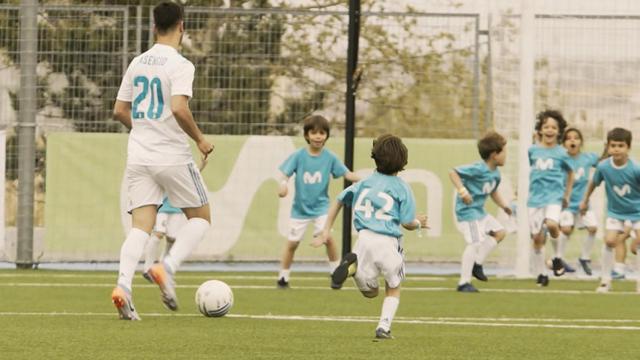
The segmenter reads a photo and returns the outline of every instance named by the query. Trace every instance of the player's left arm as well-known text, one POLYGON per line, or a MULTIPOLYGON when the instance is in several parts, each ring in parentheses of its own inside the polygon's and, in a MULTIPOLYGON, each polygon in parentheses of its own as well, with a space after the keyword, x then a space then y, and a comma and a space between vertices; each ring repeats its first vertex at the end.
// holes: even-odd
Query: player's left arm
POLYGON ((127 129, 131 130, 132 126, 131 111, 131 102, 128 102, 120 100, 116 100, 114 105, 113 116, 114 119, 122 123, 127 129))
POLYGON ((562 207, 564 208, 568 207, 572 190, 574 181, 574 173, 572 170, 568 170, 567 173, 567 177, 564 195, 563 196, 563 202, 562 207))
POLYGON ((360 181, 361 179, 358 175, 353 172, 349 171, 347 171, 344 175, 345 179, 353 183, 360 181))
POLYGON ((506 213, 510 216, 512 215, 512 209, 505 202, 499 192, 496 190, 491 193, 491 195, 492 201, 506 213))

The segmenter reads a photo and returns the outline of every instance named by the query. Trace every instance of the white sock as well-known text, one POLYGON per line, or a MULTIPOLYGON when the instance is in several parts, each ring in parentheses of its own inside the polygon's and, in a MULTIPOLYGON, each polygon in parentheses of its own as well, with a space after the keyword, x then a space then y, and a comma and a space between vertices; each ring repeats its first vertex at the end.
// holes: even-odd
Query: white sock
POLYGON ((333 273, 335 269, 339 266, 340 262, 339 260, 337 261, 329 261, 329 270, 331 274, 333 273))
POLYGON ((477 256, 477 251, 478 247, 476 243, 471 244, 467 244, 464 251, 462 255, 461 264, 461 270, 459 284, 460 285, 471 282, 472 271, 475 260, 477 256))
POLYGON ((614 259, 614 254, 613 249, 603 244, 602 259, 602 268, 601 281, 604 283, 611 283, 611 271, 613 267, 614 259))
POLYGON ((547 268, 545 264, 544 255, 542 249, 535 249, 534 247, 533 252, 533 270, 534 274, 541 275, 547 275, 547 268))
POLYGON ((626 267, 625 263, 615 262, 613 266, 613 270, 618 273, 621 274, 625 274, 626 272, 626 267))
POLYGON ((290 278, 290 274, 291 270, 289 269, 281 269, 278 275, 278 279, 284 278, 284 281, 288 282, 290 278))
POLYGON ((164 252, 162 258, 166 257, 169 253, 171 249, 171 248, 175 243, 175 238, 165 236, 165 247, 164 252))
POLYGON ((394 296, 386 296, 383 302, 381 314, 380 319, 378 324, 378 328, 382 328, 385 331, 389 331, 391 327, 392 322, 396 312, 399 305, 399 298, 394 296))
POLYGON ((145 260, 143 270, 145 272, 147 272, 157 259, 157 251, 160 240, 156 234, 152 233, 148 239, 144 251, 145 260))
POLYGON ((594 243, 595 238, 595 234, 587 233, 587 235, 583 240, 582 244, 582 248, 581 259, 583 259, 587 260, 591 259, 591 254, 594 243))
POLYGON ((481 265, 483 264, 486 258, 491 251, 496 247, 498 243, 497 242, 493 237, 490 236, 485 238, 479 245, 477 257, 475 262, 481 265))
POLYGON ((556 257, 560 258, 560 259, 564 258, 567 239, 569 238, 563 233, 561 231, 558 237, 557 242, 556 257))
POLYGON ((175 273, 180 265, 186 258, 197 246, 204 236, 210 226, 209 222, 201 218, 193 218, 188 220, 186 224, 182 227, 176 237, 175 243, 171 248, 169 254, 165 257, 164 262, 169 268, 170 272, 175 273))
POLYGON ((132 280, 138 263, 143 253, 149 234, 137 228, 131 228, 127 237, 121 246, 119 268, 119 274, 117 282, 118 285, 130 291, 132 290, 132 280))

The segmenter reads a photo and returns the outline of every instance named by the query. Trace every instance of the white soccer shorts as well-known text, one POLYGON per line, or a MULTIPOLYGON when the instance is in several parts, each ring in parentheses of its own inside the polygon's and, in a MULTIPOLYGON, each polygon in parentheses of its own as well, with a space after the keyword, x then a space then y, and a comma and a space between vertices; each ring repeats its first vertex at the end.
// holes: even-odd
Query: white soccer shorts
POLYGON ((321 233, 326 223, 327 219, 327 214, 314 218, 306 219, 302 219, 290 218, 290 227, 289 231, 288 240, 297 242, 301 241, 304 236, 307 227, 310 223, 314 223, 314 227, 313 236, 315 237, 321 233))
POLYGON ((197 208, 208 204, 208 191, 197 168, 193 162, 188 164, 168 166, 128 165, 125 174, 127 182, 129 203, 128 211, 147 205, 160 205, 166 192, 171 204, 178 208, 197 208))
POLYGON ((562 210, 560 217, 560 226, 565 227, 569 226, 573 227, 574 226, 579 229, 591 227, 597 227, 597 222, 595 214, 592 210, 587 210, 583 216, 580 212, 574 213, 568 210, 562 210))
POLYGON ((530 233, 533 234, 537 234, 541 232, 543 228, 544 222, 547 219, 551 220, 557 223, 560 221, 560 216, 562 208, 560 204, 552 204, 545 207, 537 208, 528 208, 529 219, 530 233))
POLYGON ((621 220, 607 217, 605 224, 605 229, 608 230, 623 232, 625 227, 630 227, 634 230, 640 230, 640 221, 621 220))
POLYGON ((401 239, 376 233, 369 230, 360 230, 353 252, 357 255, 357 270, 354 279, 360 291, 367 292, 378 288, 378 276, 382 275, 390 288, 398 288, 404 278, 404 251, 402 247, 401 239))
POLYGON ((457 229, 462 233, 467 244, 477 243, 484 241, 485 237, 493 233, 504 230, 504 227, 491 215, 487 214, 486 216, 478 220, 457 222, 456 225, 457 229))
POLYGON ((154 231, 160 233, 165 234, 167 237, 175 239, 179 230, 182 226, 186 224, 187 220, 186 216, 182 213, 163 213, 159 212, 156 218, 156 222, 154 227, 154 231))

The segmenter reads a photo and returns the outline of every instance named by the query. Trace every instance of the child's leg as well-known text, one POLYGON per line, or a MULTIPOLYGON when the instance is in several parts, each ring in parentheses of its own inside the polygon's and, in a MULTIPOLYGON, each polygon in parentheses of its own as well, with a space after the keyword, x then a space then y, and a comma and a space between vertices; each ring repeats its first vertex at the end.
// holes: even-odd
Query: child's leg
POLYGON ((532 235, 533 245, 533 253, 532 266, 534 275, 538 275, 547 276, 547 269, 545 265, 544 252, 544 247, 546 240, 545 231, 540 231, 542 232, 532 235))
POLYGON ((625 227, 623 233, 619 234, 617 240, 614 253, 615 253, 615 262, 613 266, 613 270, 616 274, 616 278, 624 278, 626 271, 626 265, 625 267, 626 259, 626 240, 630 237, 631 233, 631 227, 625 227))
POLYGON ((488 236, 481 242, 479 247, 477 256, 476 261, 477 264, 482 265, 486 258, 495 247, 505 238, 506 234, 506 230, 501 230, 493 233, 493 235, 488 236))
POLYGON ((385 282, 385 298, 383 302, 381 313, 377 329, 381 329, 386 332, 390 331, 391 325, 396 312, 399 305, 400 291, 400 286, 394 288, 390 288, 387 282, 385 282))
POLYGON ((616 230, 607 230, 605 236, 605 241, 603 247, 602 259, 602 263, 601 284, 608 286, 606 287, 610 286, 611 280, 611 271, 613 267, 614 255, 613 251, 616 246, 618 242, 618 238, 619 232, 616 230))
POLYGON ((460 276, 458 284, 460 291, 460 286, 471 283, 472 272, 474 264, 477 258, 479 245, 481 240, 484 236, 484 231, 479 221, 465 221, 459 223, 458 226, 463 235, 466 245, 461 258, 461 267, 460 276))
POLYGON ((584 260, 591 260, 591 254, 593 247, 597 230, 597 227, 587 227, 587 234, 582 242, 581 254, 580 258, 584 260))
POLYGON ((338 256, 338 253, 335 242, 332 237, 330 235, 325 244, 326 248, 326 252, 329 260, 329 269, 330 273, 334 273, 333 272, 340 263, 340 260, 338 256))
POLYGON ((285 245, 282 256, 281 261, 280 271, 277 279, 284 279, 285 282, 288 282, 290 277, 290 268, 293 260, 294 254, 299 244, 299 241, 288 241, 285 245))
POLYGON ((167 236, 165 236, 165 248, 163 253, 163 257, 167 256, 175 243, 175 238, 167 236))

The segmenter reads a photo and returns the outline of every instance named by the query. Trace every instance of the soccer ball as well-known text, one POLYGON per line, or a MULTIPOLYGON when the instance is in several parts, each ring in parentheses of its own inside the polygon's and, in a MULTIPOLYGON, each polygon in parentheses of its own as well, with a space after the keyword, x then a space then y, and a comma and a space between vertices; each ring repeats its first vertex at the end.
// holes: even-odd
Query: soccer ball
POLYGON ((224 282, 217 280, 209 280, 200 285, 196 292, 195 299, 196 304, 200 312, 207 317, 221 317, 228 313, 233 304, 233 294, 231 288, 224 282))

